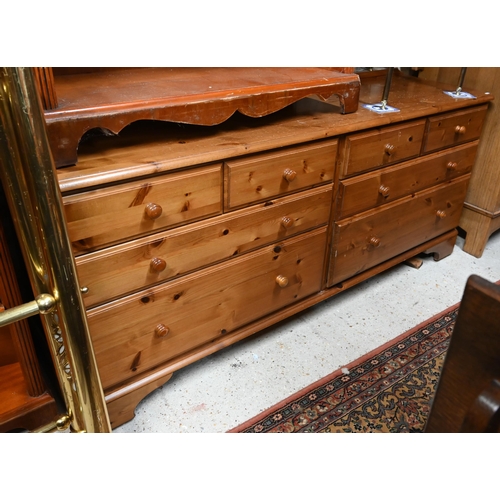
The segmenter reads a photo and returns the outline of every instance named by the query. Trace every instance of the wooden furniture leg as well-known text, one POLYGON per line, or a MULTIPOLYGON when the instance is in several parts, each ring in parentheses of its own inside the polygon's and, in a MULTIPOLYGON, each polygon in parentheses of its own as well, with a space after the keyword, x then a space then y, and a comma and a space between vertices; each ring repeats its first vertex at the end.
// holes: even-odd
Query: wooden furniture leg
POLYGON ((428 249, 423 252, 426 254, 433 254, 434 261, 438 261, 450 255, 453 251, 456 240, 458 234, 458 230, 454 230, 449 233, 449 238, 428 249))
POLYGON ((492 217, 474 210, 469 209, 467 206, 464 206, 460 223, 461 227, 466 233, 464 244, 464 251, 478 258, 482 256, 487 242, 492 233, 499 229, 500 229, 500 212, 497 217, 492 217))
POLYGON ((122 394, 118 391, 112 394, 111 397, 106 396, 107 408, 112 428, 115 428, 134 418, 136 407, 143 398, 157 388, 163 385, 172 377, 173 373, 171 373, 150 383, 134 390, 128 390, 122 394))

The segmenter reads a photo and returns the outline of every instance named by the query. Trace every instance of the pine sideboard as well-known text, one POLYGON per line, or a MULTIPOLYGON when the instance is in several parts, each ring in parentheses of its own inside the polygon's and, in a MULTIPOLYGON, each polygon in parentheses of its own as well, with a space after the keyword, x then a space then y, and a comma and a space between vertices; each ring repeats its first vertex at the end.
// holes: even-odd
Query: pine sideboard
MULTIPOLYGON (((219 125, 205 126, 143 120, 133 123, 114 136, 87 134, 78 145, 78 163, 57 170, 71 240, 97 362, 113 428, 133 418, 137 403, 153 390, 166 382, 177 370, 342 291, 382 271, 424 252, 439 260, 452 252, 483 123, 492 94, 475 91, 476 99, 454 99, 444 94, 439 86, 425 84, 417 78, 397 74, 393 77, 389 102, 400 111, 380 115, 361 106, 355 113, 342 114, 334 96, 327 102, 309 96, 261 119, 236 114, 219 125)), ((374 73, 361 78, 360 103, 376 103, 381 99, 386 76, 374 73)))

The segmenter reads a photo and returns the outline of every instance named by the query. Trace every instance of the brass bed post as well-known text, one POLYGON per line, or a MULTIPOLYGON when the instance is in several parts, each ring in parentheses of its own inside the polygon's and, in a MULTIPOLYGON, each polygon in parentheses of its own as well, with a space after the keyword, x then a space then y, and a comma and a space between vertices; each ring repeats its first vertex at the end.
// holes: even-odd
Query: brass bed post
POLYGON ((32 68, 0 68, 0 176, 21 246, 34 295, 49 294, 55 298, 55 309, 40 315, 68 413, 58 422, 57 427, 62 430, 67 422, 73 432, 110 432, 111 428, 88 328, 85 310, 77 277, 75 263, 67 233, 61 195, 58 186, 55 168, 47 136, 41 101, 37 90, 32 68))

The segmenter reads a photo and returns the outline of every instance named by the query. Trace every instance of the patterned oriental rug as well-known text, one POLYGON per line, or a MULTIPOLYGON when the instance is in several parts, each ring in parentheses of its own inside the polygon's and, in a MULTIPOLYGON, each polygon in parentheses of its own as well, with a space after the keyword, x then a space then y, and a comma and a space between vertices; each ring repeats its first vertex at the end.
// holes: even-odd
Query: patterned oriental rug
POLYGON ((459 308, 457 304, 443 312, 377 349, 306 388, 243 424, 229 431, 231 433, 402 433, 423 432, 459 308))

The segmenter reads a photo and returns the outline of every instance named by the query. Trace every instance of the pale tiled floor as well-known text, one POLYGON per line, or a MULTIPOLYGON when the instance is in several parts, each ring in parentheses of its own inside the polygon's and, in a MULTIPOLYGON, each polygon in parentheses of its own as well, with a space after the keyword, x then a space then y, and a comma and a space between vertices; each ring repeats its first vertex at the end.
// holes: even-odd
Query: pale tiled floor
POLYGON ((267 330, 176 372, 170 381, 150 394, 137 406, 135 418, 116 429, 115 433, 224 433, 317 380, 403 333, 423 321, 460 301, 467 278, 473 273, 492 281, 500 280, 500 230, 489 239, 484 255, 478 259, 462 251, 463 239, 458 238, 453 254, 437 263, 428 255, 420 269, 400 265, 267 330))

